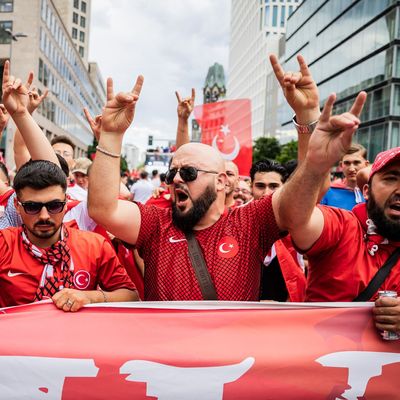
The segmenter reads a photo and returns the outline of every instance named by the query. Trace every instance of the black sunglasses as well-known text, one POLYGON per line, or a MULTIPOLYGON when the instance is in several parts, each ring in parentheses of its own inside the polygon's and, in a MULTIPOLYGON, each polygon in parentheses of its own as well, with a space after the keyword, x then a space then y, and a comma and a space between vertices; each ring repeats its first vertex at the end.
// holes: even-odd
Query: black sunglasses
POLYGON ((218 172, 213 171, 209 171, 198 169, 194 167, 188 166, 184 167, 182 167, 178 169, 176 168, 169 169, 166 174, 166 176, 165 180, 168 185, 172 183, 178 171, 181 177, 184 182, 190 182, 195 181, 198 175, 198 172, 203 172, 207 173, 218 174, 218 172))
POLYGON ((33 215, 40 213, 43 207, 46 207, 47 211, 51 214, 56 214, 60 213, 63 209, 66 203, 66 201, 53 200, 46 203, 29 201, 25 202, 18 202, 23 208, 26 214, 33 215))

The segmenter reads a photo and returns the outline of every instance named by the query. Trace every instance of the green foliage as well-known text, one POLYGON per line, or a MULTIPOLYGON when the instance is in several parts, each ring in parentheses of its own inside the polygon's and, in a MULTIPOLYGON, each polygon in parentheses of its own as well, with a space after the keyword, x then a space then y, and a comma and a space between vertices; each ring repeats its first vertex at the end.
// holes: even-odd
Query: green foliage
POLYGON ((129 171, 129 169, 127 161, 125 157, 125 156, 122 155, 120 159, 120 170, 123 172, 129 171))
POLYGON ((297 159, 298 149, 298 142, 293 140, 281 146, 281 151, 279 155, 277 156, 276 160, 282 164, 294 159, 297 159))
POLYGON ((273 137, 272 138, 268 137, 260 137, 256 139, 253 148, 253 163, 265 159, 270 159, 275 160, 280 153, 281 147, 277 139, 273 137))

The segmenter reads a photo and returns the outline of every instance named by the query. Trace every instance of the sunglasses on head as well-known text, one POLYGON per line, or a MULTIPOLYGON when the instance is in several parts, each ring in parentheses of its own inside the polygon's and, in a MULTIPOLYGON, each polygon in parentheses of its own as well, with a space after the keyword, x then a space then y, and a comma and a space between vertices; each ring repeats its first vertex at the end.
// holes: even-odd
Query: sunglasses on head
POLYGON ((198 173, 199 172, 218 174, 218 172, 213 171, 209 171, 198 169, 194 167, 188 166, 185 167, 182 167, 178 169, 176 168, 169 169, 166 174, 166 178, 165 180, 168 185, 172 183, 177 173, 179 172, 180 176, 184 182, 191 182, 197 179, 198 173))
POLYGON ((60 213, 63 209, 66 203, 66 201, 54 200, 45 203, 29 201, 25 202, 18 202, 23 208, 26 214, 33 215, 40 213, 43 207, 46 207, 47 211, 51 214, 56 214, 60 213))

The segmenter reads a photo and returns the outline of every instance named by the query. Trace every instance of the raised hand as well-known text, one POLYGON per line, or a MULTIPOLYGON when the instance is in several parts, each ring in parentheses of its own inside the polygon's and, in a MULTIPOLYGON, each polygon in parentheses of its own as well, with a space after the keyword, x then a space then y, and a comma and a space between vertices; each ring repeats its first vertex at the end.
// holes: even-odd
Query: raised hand
POLYGON ((318 118, 319 112, 319 94, 317 86, 302 55, 297 56, 300 71, 296 72, 285 72, 279 62, 276 56, 272 54, 270 56, 270 60, 273 70, 288 103, 296 114, 297 122, 303 124, 313 122, 309 119, 315 120, 318 118))
POLYGON ((113 89, 113 82, 111 78, 107 78, 107 102, 103 110, 102 116, 101 127, 102 132, 116 133, 123 134, 129 127, 134 119, 135 109, 142 87, 144 79, 143 76, 139 75, 131 92, 125 93, 119 93, 114 96, 113 89))
POLYGON ((307 160, 311 161, 313 165, 320 169, 327 170, 337 162, 349 148, 351 144, 353 134, 357 130, 360 123, 359 117, 365 102, 367 94, 364 92, 360 92, 355 100, 351 109, 347 112, 340 115, 332 116, 331 114, 333 105, 337 96, 333 93, 328 97, 318 123, 314 132, 310 139, 307 154, 307 160))
POLYGON ((29 102, 27 107, 30 114, 32 114, 39 106, 47 96, 49 92, 47 88, 45 90, 42 95, 39 95, 39 93, 35 87, 34 87, 30 89, 28 93, 29 97, 29 102))
POLYGON ((3 103, 9 114, 13 116, 16 114, 24 114, 27 110, 27 106, 29 101, 28 90, 26 86, 22 84, 21 79, 16 79, 12 76, 10 76, 10 72, 9 61, 6 61, 4 65, 3 79, 2 83, 3 97, 3 103))
POLYGON ((90 114, 86 106, 83 110, 86 118, 97 141, 98 142, 100 138, 100 136, 102 125, 102 115, 98 115, 93 119, 90 114))
POLYGON ((175 92, 178 102, 177 110, 178 118, 181 118, 187 120, 192 112, 194 107, 195 97, 195 89, 193 88, 192 87, 191 96, 182 100, 181 96, 180 95, 177 91, 175 92))

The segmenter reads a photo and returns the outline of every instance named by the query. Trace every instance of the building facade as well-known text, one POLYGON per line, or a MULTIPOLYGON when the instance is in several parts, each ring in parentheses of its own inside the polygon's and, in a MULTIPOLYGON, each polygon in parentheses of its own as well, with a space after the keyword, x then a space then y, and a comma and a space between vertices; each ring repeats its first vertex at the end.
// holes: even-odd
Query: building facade
MULTIPOLYGON (((306 0, 288 20, 286 50, 284 58, 286 70, 298 70, 296 54, 300 53, 304 56, 317 83, 320 91, 321 107, 330 93, 337 92, 337 97, 334 112, 341 113, 349 109, 359 91, 364 90, 369 94, 361 118, 362 123, 354 139, 368 148, 368 156, 371 161, 379 151, 400 145, 400 4, 394 0, 340 0, 306 0)), ((292 112, 282 102, 279 114, 283 129, 291 127, 292 112)))
MULTIPOLYGON (((50 94, 35 113, 34 117, 49 139, 61 135, 69 135, 76 145, 75 158, 86 154, 87 146, 93 142, 93 136, 83 113, 83 107, 88 108, 92 115, 100 114, 105 101, 105 91, 101 76, 98 70, 91 76, 86 65, 72 39, 70 33, 53 0, 20 0, 8 1, 9 6, 5 9, 1 7, 5 2, 0 1, 0 62, 3 66, 5 59, 10 59, 12 75, 25 79, 31 69, 34 73, 35 77, 34 83, 42 93, 47 87, 50 94), (14 33, 20 32, 27 36, 21 37, 15 42, 4 29, 8 29, 14 33), (95 83, 93 76, 97 77, 95 83)), ((15 126, 10 122, 3 138, 2 147, 6 154, 6 160, 9 165, 13 165, 12 143, 15 126)))
MULTIPOLYGON (((251 100, 252 106, 252 131, 253 139, 267 134, 270 130, 268 123, 274 126, 277 124, 269 119, 269 114, 274 115, 274 110, 266 110, 267 86, 267 77, 271 70, 268 58, 268 53, 276 53, 279 48, 279 41, 286 29, 286 22, 288 18, 300 4, 301 0, 232 0, 231 9, 231 34, 229 56, 229 67, 227 91, 229 99, 247 98, 251 100)), ((276 85, 268 88, 276 93, 270 96, 276 96, 277 90, 276 85)), ((271 102, 272 106, 277 103, 271 102)))

